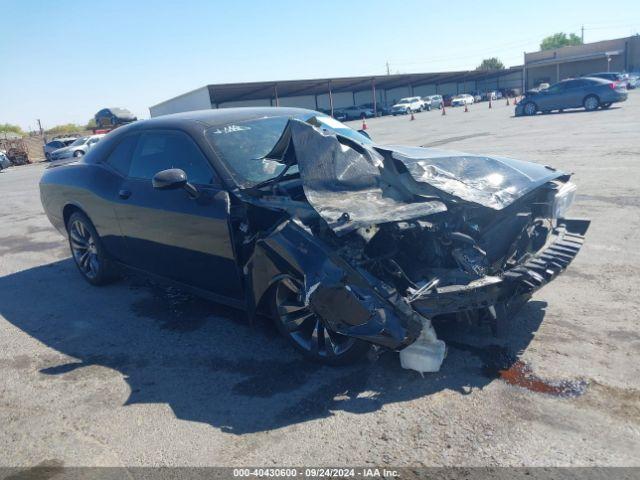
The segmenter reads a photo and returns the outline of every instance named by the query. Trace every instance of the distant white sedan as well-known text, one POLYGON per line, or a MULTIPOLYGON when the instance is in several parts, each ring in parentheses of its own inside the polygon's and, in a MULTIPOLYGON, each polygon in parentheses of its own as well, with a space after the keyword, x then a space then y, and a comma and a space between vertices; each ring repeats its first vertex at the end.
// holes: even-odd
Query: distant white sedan
POLYGON ((474 98, 472 95, 468 94, 461 94, 453 97, 451 101, 451 106, 455 107, 456 106, 460 106, 469 105, 474 103, 474 98))

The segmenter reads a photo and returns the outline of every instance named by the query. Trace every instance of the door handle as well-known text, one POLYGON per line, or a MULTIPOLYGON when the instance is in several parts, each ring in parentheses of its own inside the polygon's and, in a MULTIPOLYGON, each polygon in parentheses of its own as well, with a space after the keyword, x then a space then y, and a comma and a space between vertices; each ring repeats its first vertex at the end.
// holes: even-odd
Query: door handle
POLYGON ((131 195, 131 191, 122 189, 118 192, 118 196, 122 199, 128 199, 131 195))

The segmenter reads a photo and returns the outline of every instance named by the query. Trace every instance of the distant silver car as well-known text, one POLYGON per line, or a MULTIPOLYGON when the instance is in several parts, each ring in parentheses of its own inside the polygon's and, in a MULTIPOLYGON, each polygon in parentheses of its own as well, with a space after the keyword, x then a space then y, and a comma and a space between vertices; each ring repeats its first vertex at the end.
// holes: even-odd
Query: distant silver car
POLYGON ((443 105, 443 99, 441 95, 430 95, 428 96, 422 97, 422 99, 425 105, 427 110, 434 109, 436 108, 441 109, 443 105))
POLYGON ((363 106, 351 106, 344 108, 340 109, 342 113, 346 116, 346 120, 349 120, 365 118, 370 118, 374 116, 373 110, 367 107, 363 106))
POLYGON ((92 135, 79 138, 68 146, 66 147, 57 149, 50 154, 50 158, 52 161, 57 160, 74 157, 80 157, 87 153, 105 134, 98 134, 96 135, 92 135))
POLYGON ((51 155, 54 151, 65 147, 70 145, 79 138, 75 136, 73 137, 66 137, 56 138, 47 143, 43 147, 43 151, 46 159, 49 160, 51 159, 51 155))

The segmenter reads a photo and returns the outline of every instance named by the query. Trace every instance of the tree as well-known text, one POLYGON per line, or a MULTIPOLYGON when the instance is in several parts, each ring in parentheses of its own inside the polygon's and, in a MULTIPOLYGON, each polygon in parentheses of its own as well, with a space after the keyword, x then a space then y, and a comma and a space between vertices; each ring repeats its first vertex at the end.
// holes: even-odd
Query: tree
POLYGON ((14 133, 20 135, 24 135, 24 133, 22 129, 17 125, 10 124, 8 123, 3 123, 5 124, 0 124, 0 133, 14 133))
POLYGON ((579 45, 583 44, 581 37, 573 33, 571 33, 568 35, 562 32, 560 32, 544 38, 540 45, 540 50, 549 50, 558 48, 566 46, 579 45))
POLYGON ((487 59, 482 60, 481 64, 475 70, 484 71, 501 70, 505 68, 504 64, 496 57, 492 57, 487 59))
POLYGON ((85 126, 85 129, 88 130, 92 130, 97 127, 97 124, 95 118, 90 118, 87 122, 85 126))

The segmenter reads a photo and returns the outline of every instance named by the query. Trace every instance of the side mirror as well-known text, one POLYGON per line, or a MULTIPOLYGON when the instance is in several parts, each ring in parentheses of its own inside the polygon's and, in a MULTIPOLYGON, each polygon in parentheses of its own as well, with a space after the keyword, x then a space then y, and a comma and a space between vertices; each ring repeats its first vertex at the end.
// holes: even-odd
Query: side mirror
POLYGON ((192 198, 197 198, 199 195, 198 189, 188 182, 187 175, 183 170, 174 168, 161 171, 155 174, 152 180, 152 184, 153 188, 161 190, 173 190, 181 188, 185 189, 192 198))
POLYGON ((166 169, 155 174, 152 180, 153 189, 168 190, 182 188, 187 184, 187 175, 182 169, 166 169))
POLYGON ((369 134, 366 130, 358 130, 358 134, 359 133, 368 138, 371 139, 370 135, 369 134))

